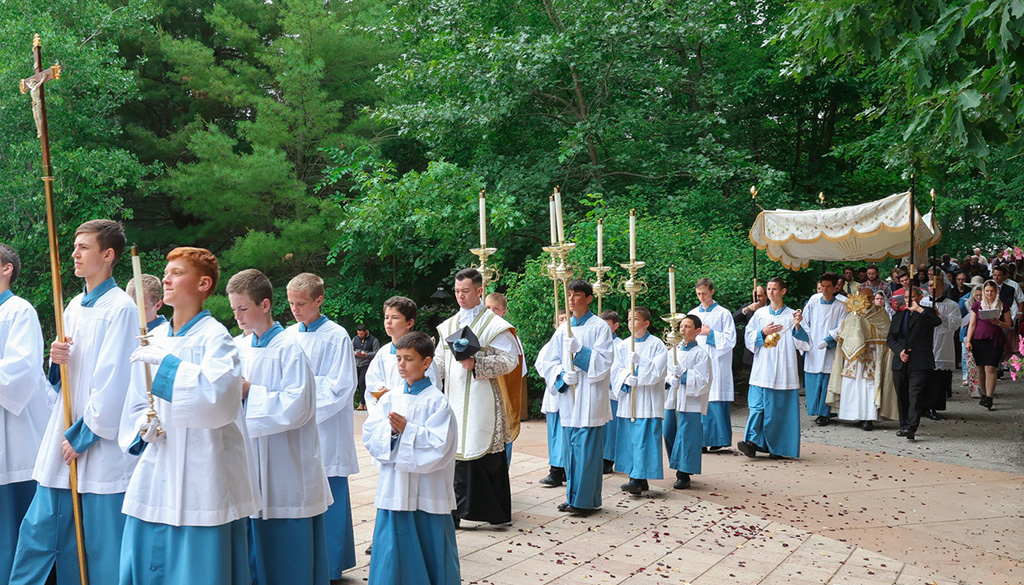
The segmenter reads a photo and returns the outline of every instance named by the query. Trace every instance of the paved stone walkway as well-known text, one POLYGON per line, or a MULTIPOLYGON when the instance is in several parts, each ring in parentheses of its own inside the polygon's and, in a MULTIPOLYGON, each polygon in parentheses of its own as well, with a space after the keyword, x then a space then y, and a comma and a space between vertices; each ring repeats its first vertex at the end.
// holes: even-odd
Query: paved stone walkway
MULTIPOLYGON (((730 452, 704 456, 704 475, 694 477, 694 489, 682 491, 671 490, 672 479, 653 481, 649 495, 632 497, 617 490, 625 480, 622 474, 605 475, 603 509, 589 516, 569 516, 554 509, 565 497, 564 488, 545 488, 536 481, 547 473, 544 423, 524 422, 511 467, 514 519, 512 526, 494 527, 466 522, 457 534, 464 583, 521 585, 602 583, 640 585, 652 583, 734 584, 943 584, 963 583, 1020 585, 1024 579, 1024 476, 841 447, 804 444, 801 459, 793 461, 752 460, 730 452)), ((362 553, 372 539, 376 469, 360 448, 361 473, 350 478, 359 566, 337 583, 366 582, 369 558, 362 553)), ((356 417, 358 430, 364 414, 356 417)))

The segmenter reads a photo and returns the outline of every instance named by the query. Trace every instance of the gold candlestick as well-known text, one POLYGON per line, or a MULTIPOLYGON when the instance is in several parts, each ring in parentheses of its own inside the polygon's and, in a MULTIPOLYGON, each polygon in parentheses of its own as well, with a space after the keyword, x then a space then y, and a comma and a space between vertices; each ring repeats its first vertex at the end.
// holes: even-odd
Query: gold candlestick
MULTIPOLYGON (((560 242, 559 244, 543 248, 545 252, 552 254, 553 262, 548 268, 551 276, 562 284, 565 305, 567 313, 566 330, 568 338, 573 338, 569 306, 568 283, 576 277, 577 273, 576 267, 568 263, 568 254, 575 248, 576 244, 569 242, 560 242)), ((572 361, 573 356, 569 355, 569 371, 576 371, 572 361)), ((574 384, 572 390, 574 401, 575 389, 574 384)), ((557 324, 557 308, 555 319, 557 324)))
POLYGON ((669 328, 662 337, 666 345, 672 348, 674 365, 678 365, 677 347, 683 340, 682 336, 678 329, 679 323, 686 317, 686 313, 671 313, 661 316, 661 319, 669 324, 669 328))
MULTIPOLYGON (((648 290, 647 282, 643 279, 638 279, 636 275, 639 269, 645 266, 645 262, 633 260, 619 265, 629 273, 628 278, 623 278, 618 285, 619 292, 629 295, 630 299, 630 313, 626 320, 631 323, 636 306, 636 295, 642 294, 648 290)), ((634 386, 631 395, 631 421, 636 421, 636 401, 635 397, 636 387, 634 386)), ((635 352, 635 334, 630 330, 630 338, 631 352, 635 352)), ((634 366, 634 377, 638 372, 638 368, 634 366)))
POLYGON ((495 269, 486 265, 488 258, 497 252, 497 248, 477 248, 468 250, 473 254, 479 258, 479 264, 471 265, 480 272, 483 280, 482 287, 486 296, 486 286, 491 282, 497 282, 500 278, 500 273, 495 269))
POLYGON ((603 279, 606 273, 612 269, 608 266, 595 266, 590 268, 596 275, 596 280, 591 283, 594 295, 597 299, 598 315, 602 314, 602 305, 603 297, 613 292, 612 287, 606 282, 603 279))
MULTIPOLYGON (((140 324, 140 334, 139 338, 141 346, 148 346, 151 336, 149 332, 146 317, 144 298, 144 288, 142 276, 141 261, 137 248, 134 244, 131 248, 134 287, 140 324)), ((165 434, 155 409, 154 396, 152 392, 152 375, 149 363, 145 363, 146 387, 148 407, 146 414, 148 424, 156 423, 158 436, 165 434)))

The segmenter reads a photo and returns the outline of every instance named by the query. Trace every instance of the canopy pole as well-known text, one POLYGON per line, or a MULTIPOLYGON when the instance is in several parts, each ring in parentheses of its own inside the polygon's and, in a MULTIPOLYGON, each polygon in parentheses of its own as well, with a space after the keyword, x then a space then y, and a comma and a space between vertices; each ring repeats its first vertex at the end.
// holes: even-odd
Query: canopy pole
MULTIPOLYGON (((752 294, 756 304, 756 290, 758 285, 757 272, 757 247, 752 241, 753 278, 753 290, 752 294)), ((756 223, 757 211, 757 206, 756 199, 758 192, 756 186, 751 186, 750 191, 752 198, 752 227, 756 223)))
MULTIPOLYGON (((825 198, 823 192, 819 192, 819 197, 818 195, 819 203, 819 207, 823 212, 824 208, 824 200, 825 198)), ((822 274, 824 275, 825 272, 827 272, 827 262, 824 260, 822 260, 822 274)))
POLYGON ((915 277, 916 261, 915 254, 916 250, 915 227, 915 176, 912 172, 911 177, 909 204, 910 247, 910 259, 909 274, 911 279, 915 277))

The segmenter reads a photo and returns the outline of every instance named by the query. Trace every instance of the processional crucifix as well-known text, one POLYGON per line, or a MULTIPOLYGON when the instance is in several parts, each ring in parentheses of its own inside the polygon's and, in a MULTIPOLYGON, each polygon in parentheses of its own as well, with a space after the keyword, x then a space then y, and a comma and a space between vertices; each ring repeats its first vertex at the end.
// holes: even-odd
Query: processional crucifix
MULTIPOLYGON (((43 161, 42 176, 45 192, 51 275, 57 340, 62 343, 66 340, 63 317, 63 296, 52 184, 53 178, 46 111, 44 86, 47 82, 60 79, 61 68, 58 63, 44 70, 42 63, 40 35, 35 35, 33 41, 34 75, 20 81, 21 93, 31 93, 33 115, 41 144, 43 161)), ((81 502, 78 492, 77 460, 71 460, 69 472, 71 493, 81 581, 82 585, 88 585, 88 580, 82 519, 81 502)), ((72 423, 72 412, 70 379, 67 365, 62 363, 59 367, 65 427, 69 428, 72 423)))

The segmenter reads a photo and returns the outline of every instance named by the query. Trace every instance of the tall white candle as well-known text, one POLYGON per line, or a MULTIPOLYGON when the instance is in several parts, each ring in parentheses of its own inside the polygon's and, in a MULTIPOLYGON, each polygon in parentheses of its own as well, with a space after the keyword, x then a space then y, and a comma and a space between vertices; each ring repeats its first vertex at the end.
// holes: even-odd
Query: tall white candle
POLYGON ((629 249, 630 261, 631 263, 635 262, 636 256, 636 231, 635 214, 634 210, 630 210, 629 227, 629 249))
POLYGON ((560 192, 556 186, 553 194, 555 201, 558 242, 565 242, 563 212, 560 192))
POLYGON ((550 234, 551 244, 555 245, 557 242, 556 210, 554 198, 553 196, 549 196, 549 205, 550 227, 550 234))
POLYGON ((484 191, 481 191, 479 198, 479 210, 480 232, 480 245, 481 249, 486 248, 486 201, 484 191))
POLYGON ((133 284, 139 316, 140 327, 145 325, 147 322, 145 306, 145 300, 144 286, 142 280, 142 275, 141 260, 133 246, 132 264, 133 272, 133 284))
POLYGON ((603 266, 603 220, 599 219, 597 226, 597 266, 603 266))
POLYGON ((674 266, 670 266, 668 274, 669 275, 670 309, 671 314, 676 314, 676 298, 675 275, 674 266))

